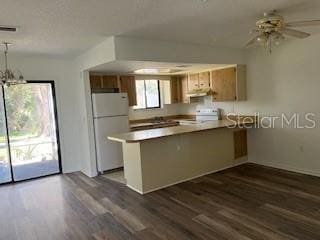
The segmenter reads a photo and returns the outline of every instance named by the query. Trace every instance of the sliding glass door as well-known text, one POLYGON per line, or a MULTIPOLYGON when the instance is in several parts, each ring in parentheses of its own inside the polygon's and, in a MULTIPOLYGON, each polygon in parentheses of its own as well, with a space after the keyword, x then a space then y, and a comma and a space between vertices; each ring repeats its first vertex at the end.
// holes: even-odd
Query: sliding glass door
POLYGON ((3 144, 3 149, 1 148, 1 156, 7 164, 3 164, 3 170, 10 174, 5 180, 5 174, 0 173, 0 179, 4 178, 4 181, 19 181, 54 174, 60 172, 60 157, 58 145, 58 137, 54 96, 53 82, 28 82, 27 84, 17 85, 4 88, 3 109, 2 113, 4 121, 3 141, 1 137, 1 144, 3 144))
POLYGON ((12 181, 12 177, 11 166, 9 155, 7 128, 5 112, 4 106, 3 95, 3 89, 0 88, 0 184, 10 182, 12 181))

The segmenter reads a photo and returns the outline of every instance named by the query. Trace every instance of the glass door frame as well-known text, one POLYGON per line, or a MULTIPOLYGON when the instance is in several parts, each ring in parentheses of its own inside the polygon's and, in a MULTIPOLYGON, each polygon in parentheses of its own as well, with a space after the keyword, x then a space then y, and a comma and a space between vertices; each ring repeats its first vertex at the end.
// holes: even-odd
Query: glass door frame
POLYGON ((57 144, 57 152, 58 158, 59 172, 51 174, 20 180, 14 180, 14 175, 12 163, 12 158, 11 153, 10 142, 8 124, 7 113, 5 95, 4 86, 1 86, 3 104, 4 112, 5 126, 6 142, 8 150, 8 162, 10 166, 11 181, 0 183, 0 186, 3 185, 28 181, 42 178, 55 175, 58 175, 62 173, 62 167, 61 154, 60 141, 59 128, 58 119, 57 108, 56 99, 55 84, 54 80, 43 80, 45 81, 37 80, 27 80, 26 84, 31 83, 39 83, 50 84, 51 89, 52 93, 53 109, 55 123, 56 129, 55 131, 57 144))

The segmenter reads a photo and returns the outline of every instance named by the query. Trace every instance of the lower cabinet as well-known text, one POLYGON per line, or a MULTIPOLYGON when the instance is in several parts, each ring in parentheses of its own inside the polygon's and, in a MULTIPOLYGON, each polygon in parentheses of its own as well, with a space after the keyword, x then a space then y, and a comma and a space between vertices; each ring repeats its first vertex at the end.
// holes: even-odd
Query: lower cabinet
POLYGON ((233 133, 234 143, 234 159, 236 160, 244 157, 248 155, 247 140, 247 129, 235 129, 233 133))

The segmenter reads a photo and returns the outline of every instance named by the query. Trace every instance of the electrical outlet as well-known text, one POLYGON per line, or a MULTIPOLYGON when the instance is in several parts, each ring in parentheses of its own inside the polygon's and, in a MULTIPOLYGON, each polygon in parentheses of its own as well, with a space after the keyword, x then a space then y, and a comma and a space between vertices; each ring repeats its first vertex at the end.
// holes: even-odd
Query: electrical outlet
POLYGON ((304 153, 302 152, 304 152, 304 147, 302 146, 299 147, 300 152, 304 153))

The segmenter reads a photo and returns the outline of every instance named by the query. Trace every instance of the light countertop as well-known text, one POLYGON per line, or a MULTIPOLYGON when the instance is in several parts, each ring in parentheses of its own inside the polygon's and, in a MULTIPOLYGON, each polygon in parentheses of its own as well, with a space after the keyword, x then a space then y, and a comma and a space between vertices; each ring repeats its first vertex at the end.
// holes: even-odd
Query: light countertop
POLYGON ((223 128, 242 126, 245 124, 252 124, 255 122, 251 120, 244 121, 244 120, 235 121, 225 120, 221 120, 217 121, 212 121, 203 123, 188 125, 182 125, 171 127, 162 128, 137 131, 107 136, 109 140, 125 143, 132 143, 150 140, 152 139, 171 136, 176 135, 209 130, 223 128))

